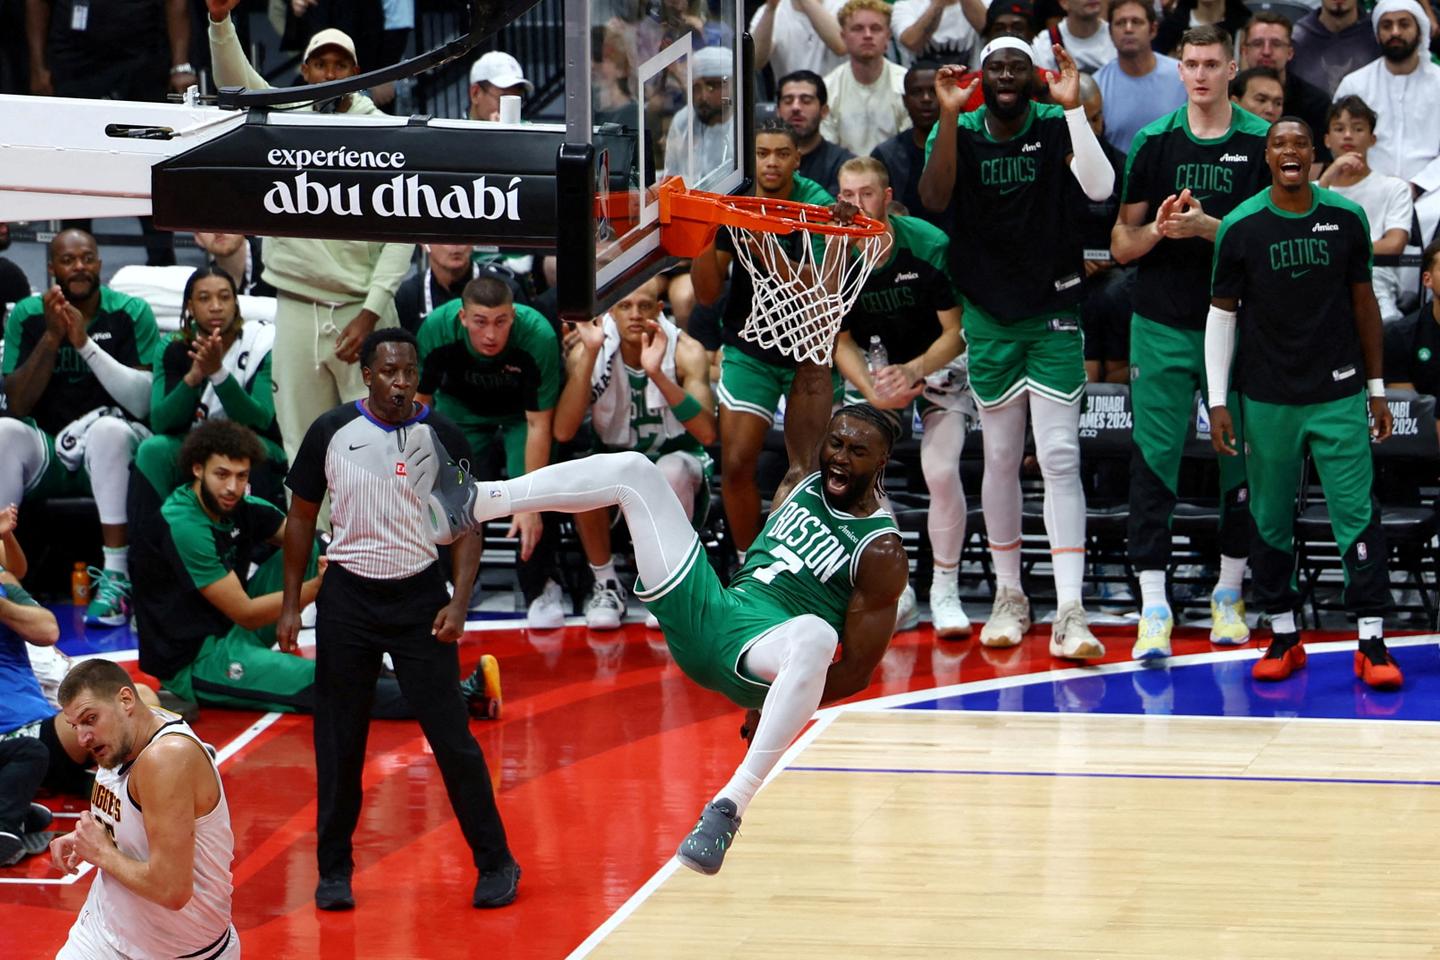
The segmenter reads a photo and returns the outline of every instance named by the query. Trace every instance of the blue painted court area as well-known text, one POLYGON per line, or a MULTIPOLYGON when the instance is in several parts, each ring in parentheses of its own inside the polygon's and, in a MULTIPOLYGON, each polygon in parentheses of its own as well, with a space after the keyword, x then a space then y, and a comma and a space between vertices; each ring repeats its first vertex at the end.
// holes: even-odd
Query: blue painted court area
POLYGON ((1007 688, 960 694, 904 705, 898 709, 1131 714, 1440 721, 1440 649, 1433 641, 1413 646, 1391 648, 1405 675, 1405 688, 1394 692, 1373 691, 1353 675, 1353 650, 1310 653, 1307 667, 1285 681, 1272 684, 1256 683, 1251 677, 1251 659, 1204 662, 1170 667, 1099 673, 1059 680, 1040 676, 1007 688))

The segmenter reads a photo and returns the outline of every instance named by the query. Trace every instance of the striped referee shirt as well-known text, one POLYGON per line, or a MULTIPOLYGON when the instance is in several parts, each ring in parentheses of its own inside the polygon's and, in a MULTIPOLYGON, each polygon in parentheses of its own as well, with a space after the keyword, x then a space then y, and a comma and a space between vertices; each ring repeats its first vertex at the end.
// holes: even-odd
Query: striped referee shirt
POLYGON ((356 575, 371 579, 400 579, 420 573, 437 560, 437 550, 427 535, 421 504, 406 481, 403 454, 406 431, 425 423, 434 429, 449 455, 458 462, 472 456, 464 436, 449 419, 420 403, 414 416, 401 425, 388 425, 370 415, 361 399, 329 410, 311 425, 292 464, 286 482, 295 495, 318 504, 328 490, 331 495, 332 540, 326 558, 356 575))

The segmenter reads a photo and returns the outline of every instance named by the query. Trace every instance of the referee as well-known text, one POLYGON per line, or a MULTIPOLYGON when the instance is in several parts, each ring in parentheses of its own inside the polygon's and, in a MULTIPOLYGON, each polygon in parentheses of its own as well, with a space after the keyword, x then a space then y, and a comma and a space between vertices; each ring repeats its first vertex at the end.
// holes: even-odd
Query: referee
POLYGON ((472 897, 475 907, 500 907, 514 900, 521 870, 510 854, 483 754, 468 729, 467 708, 459 690, 459 666, 455 643, 463 633, 466 605, 479 560, 480 539, 463 537, 452 548, 455 587, 452 600, 422 517, 422 507, 406 484, 402 454, 407 430, 423 422, 435 428, 445 446, 468 459, 469 449, 454 423, 413 400, 419 378, 416 337, 401 327, 372 332, 361 345, 360 362, 368 397, 328 410, 309 427, 286 479, 292 495, 284 536, 284 600, 277 632, 282 650, 297 650, 302 583, 321 500, 330 492, 333 539, 327 552, 329 566, 317 599, 314 739, 318 798, 317 825, 319 881, 314 899, 321 910, 352 909, 352 835, 359 817, 369 713, 383 652, 390 653, 402 692, 413 707, 441 771, 448 795, 480 875, 472 897))
POLYGON ((1344 569, 1344 604, 1358 619, 1359 648, 1354 661, 1354 674, 1374 689, 1398 689, 1404 678, 1384 644, 1382 615, 1390 604, 1386 544, 1374 495, 1370 440, 1383 441, 1393 428, 1382 377, 1382 324, 1372 286, 1370 231, 1361 207, 1337 194, 1309 183, 1308 174, 1315 157, 1311 131, 1302 119, 1283 117, 1270 128, 1265 149, 1273 185, 1238 206, 1222 220, 1216 237, 1212 297, 1204 344, 1213 445, 1220 454, 1236 455, 1235 431, 1227 403, 1227 387, 1238 327, 1238 391, 1245 424, 1250 508, 1257 532, 1251 555, 1255 599, 1271 617, 1272 642, 1252 671, 1256 681, 1280 681, 1306 664, 1295 621, 1293 520, 1295 499, 1306 453, 1315 462, 1344 569))

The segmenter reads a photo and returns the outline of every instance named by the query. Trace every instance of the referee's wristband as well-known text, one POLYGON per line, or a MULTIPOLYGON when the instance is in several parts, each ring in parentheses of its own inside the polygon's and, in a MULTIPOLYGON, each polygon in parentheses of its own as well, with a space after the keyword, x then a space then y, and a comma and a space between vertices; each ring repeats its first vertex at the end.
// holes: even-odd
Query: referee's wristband
POLYGON ((1384 399, 1386 395, 1385 384, 1383 379, 1379 378, 1374 378, 1366 380, 1367 392, 1368 396, 1373 399, 1384 399))
POLYGON ((676 404, 671 405, 670 409, 679 421, 683 422, 703 412, 703 408, 697 399, 687 393, 683 400, 676 404))

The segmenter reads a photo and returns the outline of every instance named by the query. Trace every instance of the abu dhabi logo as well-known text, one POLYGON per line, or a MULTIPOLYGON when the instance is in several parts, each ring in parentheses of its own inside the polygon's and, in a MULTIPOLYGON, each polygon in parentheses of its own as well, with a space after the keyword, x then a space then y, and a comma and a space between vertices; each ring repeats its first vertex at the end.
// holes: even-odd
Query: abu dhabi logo
POLYGON ((345 217, 377 216, 387 218, 420 218, 487 221, 500 220, 519 221, 518 195, 522 177, 512 176, 505 188, 491 184, 487 176, 476 177, 467 185, 456 184, 438 188, 424 182, 419 174, 399 174, 374 187, 366 197, 360 184, 323 183, 312 179, 306 170, 287 181, 274 181, 262 200, 267 213, 279 215, 333 215, 345 217))

